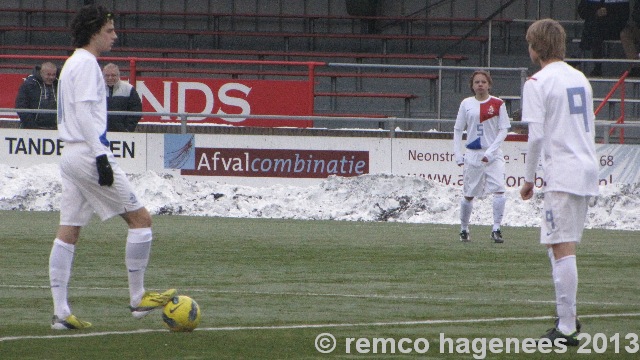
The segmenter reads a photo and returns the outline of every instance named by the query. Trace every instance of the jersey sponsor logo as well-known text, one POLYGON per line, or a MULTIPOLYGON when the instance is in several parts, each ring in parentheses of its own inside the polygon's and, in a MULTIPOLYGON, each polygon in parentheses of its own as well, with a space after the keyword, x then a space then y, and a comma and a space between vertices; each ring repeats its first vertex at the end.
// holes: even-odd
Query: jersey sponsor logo
POLYGON ((480 122, 483 122, 497 116, 499 116, 500 112, 500 108, 503 102, 497 98, 492 98, 485 102, 480 104, 480 122))

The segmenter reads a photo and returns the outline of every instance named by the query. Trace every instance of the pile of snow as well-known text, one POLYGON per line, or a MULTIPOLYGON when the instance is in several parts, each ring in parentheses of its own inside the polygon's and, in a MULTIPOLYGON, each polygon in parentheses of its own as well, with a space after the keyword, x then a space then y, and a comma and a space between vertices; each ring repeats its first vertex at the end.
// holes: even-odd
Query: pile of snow
MULTIPOLYGON (((389 221, 413 223, 432 223, 459 224, 459 201, 461 189, 416 177, 383 175, 368 175, 351 178, 331 177, 313 186, 300 187, 288 186, 253 187, 224 184, 212 181, 201 181, 148 171, 142 174, 130 175, 130 179, 139 196, 153 214, 164 214, 227 217, 365 221, 389 221)), ((61 187, 58 165, 50 164, 17 169, 0 164, 0 210, 41 211, 58 211, 61 187)), ((602 186, 595 206, 589 208, 587 228, 640 230, 640 184, 602 186)), ((507 202, 503 226, 539 226, 542 200, 541 192, 536 192, 534 198, 527 202, 520 200, 519 189, 507 189, 507 202)), ((472 217, 472 224, 487 225, 492 224, 491 195, 476 200, 472 217)))

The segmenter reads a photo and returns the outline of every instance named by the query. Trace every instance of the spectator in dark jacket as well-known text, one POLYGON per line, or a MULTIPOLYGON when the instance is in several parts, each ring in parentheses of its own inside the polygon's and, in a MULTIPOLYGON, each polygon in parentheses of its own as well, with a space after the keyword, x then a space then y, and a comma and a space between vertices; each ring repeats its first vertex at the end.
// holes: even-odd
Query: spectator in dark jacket
MULTIPOLYGON (((626 57, 630 60, 640 60, 636 44, 640 42, 640 0, 635 0, 630 20, 626 27, 621 31, 620 38, 626 57)), ((636 77, 640 77, 640 64, 634 63, 631 68, 629 76, 636 77)))
MULTIPOLYGON (((629 18, 630 5, 628 0, 581 0, 578 6, 578 13, 581 18, 585 20, 580 47, 583 50, 591 50, 593 59, 600 59, 604 57, 603 44, 604 40, 616 40, 620 39, 620 32, 626 25, 629 18)), ((589 76, 602 76, 602 63, 595 63, 594 68, 589 76)))
MULTIPOLYGON (((20 87, 16 98, 15 107, 18 109, 48 109, 53 110, 57 109, 57 69, 56 65, 50 62, 46 62, 34 68, 33 73, 26 78, 20 87)), ((20 127, 27 129, 57 129, 57 113, 32 113, 19 111, 20 127)))
MULTIPOLYGON (((107 88, 107 107, 108 111, 127 111, 138 112, 142 111, 142 103, 139 95, 133 86, 127 82, 120 80, 120 73, 119 68, 116 64, 110 63, 103 67, 103 74, 107 88)), ((108 114, 107 121, 107 131, 112 132, 133 132, 142 116, 136 115, 114 115, 108 114)))

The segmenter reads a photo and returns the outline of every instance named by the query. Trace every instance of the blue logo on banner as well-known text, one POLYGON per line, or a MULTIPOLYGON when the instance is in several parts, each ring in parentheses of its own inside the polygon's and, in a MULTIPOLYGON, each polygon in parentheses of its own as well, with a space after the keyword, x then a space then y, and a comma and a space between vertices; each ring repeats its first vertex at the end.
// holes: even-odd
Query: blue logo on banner
POLYGON ((195 136, 192 134, 164 134, 164 168, 169 169, 176 169, 195 170, 195 136))

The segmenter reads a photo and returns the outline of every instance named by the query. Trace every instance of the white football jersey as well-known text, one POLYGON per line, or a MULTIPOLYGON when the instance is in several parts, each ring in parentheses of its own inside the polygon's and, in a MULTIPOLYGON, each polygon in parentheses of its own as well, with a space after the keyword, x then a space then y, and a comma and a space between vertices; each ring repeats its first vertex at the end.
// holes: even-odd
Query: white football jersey
POLYGON ((466 148, 474 150, 488 149, 494 145, 492 150, 497 150, 500 144, 494 144, 496 140, 498 133, 501 129, 510 129, 510 123, 504 102, 500 99, 491 95, 486 101, 479 101, 474 97, 470 97, 466 98, 461 102, 454 127, 456 130, 467 130, 467 135, 466 148))
POLYGON ((595 132, 592 88, 584 74, 562 61, 557 61, 547 65, 525 82, 523 93, 522 120, 531 123, 541 123, 543 127, 542 162, 545 183, 545 191, 561 191, 583 196, 598 195, 598 167, 595 146, 595 132))
POLYGON ((87 50, 79 48, 67 60, 62 68, 58 85, 58 127, 60 139, 69 143, 85 142, 92 150, 96 156, 108 153, 108 141, 106 137, 107 121, 107 116, 106 88, 102 72, 95 56, 87 50))

